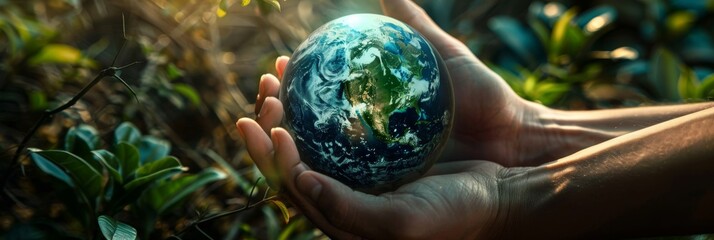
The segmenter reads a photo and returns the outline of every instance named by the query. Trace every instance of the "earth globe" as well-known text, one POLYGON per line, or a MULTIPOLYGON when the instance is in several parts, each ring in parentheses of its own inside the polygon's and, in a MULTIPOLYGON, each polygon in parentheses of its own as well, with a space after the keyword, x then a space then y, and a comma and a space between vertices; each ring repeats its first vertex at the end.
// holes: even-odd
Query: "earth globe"
POLYGON ((452 126, 454 112, 453 91, 450 78, 442 59, 432 45, 416 30, 398 20, 385 16, 373 14, 353 14, 330 21, 313 32, 294 52, 284 72, 279 96, 285 111, 284 125, 294 139, 301 158, 310 168, 334 178, 351 187, 363 191, 382 191, 392 189, 421 176, 433 165, 445 143, 452 126))

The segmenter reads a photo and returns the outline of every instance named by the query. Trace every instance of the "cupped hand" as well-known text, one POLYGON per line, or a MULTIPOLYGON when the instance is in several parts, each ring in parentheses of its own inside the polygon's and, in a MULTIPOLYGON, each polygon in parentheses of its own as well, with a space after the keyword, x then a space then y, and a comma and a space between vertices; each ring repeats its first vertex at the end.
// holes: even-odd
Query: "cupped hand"
MULTIPOLYGON (((281 128, 273 128, 267 132, 254 120, 243 118, 237 122, 240 133, 245 137, 249 153, 272 187, 280 189, 314 224, 331 237, 338 239, 473 239, 491 234, 491 229, 498 229, 497 214, 500 202, 498 180, 503 168, 499 165, 491 162, 477 161, 440 162, 433 166, 425 176, 392 192, 375 195, 355 191, 338 181, 309 169, 300 159, 295 143, 287 131, 281 128)), ((272 100, 267 100, 265 104, 272 104, 272 100)))
POLYGON ((545 111, 544 107, 529 102, 517 96, 504 80, 485 65, 461 42, 442 30, 425 12, 422 8, 409 0, 382 0, 382 8, 386 14, 402 21, 418 30, 433 44, 444 60, 453 82, 455 101, 454 127, 442 160, 460 160, 481 159, 495 162, 505 166, 515 166, 536 165, 552 159, 539 156, 542 149, 538 144, 547 144, 542 142, 528 142, 534 133, 529 128, 539 111, 545 111))
MULTIPOLYGON (((461 42, 439 28, 421 8, 410 0, 382 0, 382 7, 385 13, 410 25, 419 31, 432 43, 443 58, 453 82, 455 102, 454 126, 449 141, 442 157, 444 161, 480 159, 496 162, 504 166, 528 166, 537 165, 555 159, 561 156, 551 156, 543 150, 554 138, 536 130, 541 128, 537 119, 538 115, 548 110, 546 107, 529 102, 517 96, 504 80, 485 65, 461 42)), ((282 115, 274 106, 278 104, 277 96, 280 86, 279 79, 272 75, 264 75, 261 79, 256 107, 257 119, 266 132, 270 129, 279 125, 282 115)), ((280 76, 288 62, 288 57, 280 57, 275 63, 280 76)))

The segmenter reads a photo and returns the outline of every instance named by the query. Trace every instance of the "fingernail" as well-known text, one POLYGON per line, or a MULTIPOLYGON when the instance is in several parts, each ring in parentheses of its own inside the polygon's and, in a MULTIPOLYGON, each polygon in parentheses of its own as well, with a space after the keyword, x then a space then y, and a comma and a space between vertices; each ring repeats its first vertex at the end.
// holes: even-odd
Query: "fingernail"
POLYGON ((272 128, 270 131, 271 139, 273 143, 273 148, 276 152, 279 146, 279 141, 277 137, 275 137, 275 132, 277 128, 272 128))
POLYGON ((245 139, 245 133, 244 133, 242 128, 236 123, 236 127, 241 138, 242 139, 246 140, 245 139))
POLYGON ((320 182, 311 174, 300 174, 298 182, 298 188, 301 193, 309 197, 314 201, 317 201, 322 189, 320 182))
POLYGON ((265 101, 264 101, 262 106, 261 107, 260 112, 257 117, 262 117, 266 115, 269 111, 269 106, 268 108, 265 104, 265 101))
POLYGON ((260 76, 259 83, 259 87, 258 91, 259 95, 264 95, 265 90, 264 83, 263 83, 265 78, 267 74, 264 74, 260 76))

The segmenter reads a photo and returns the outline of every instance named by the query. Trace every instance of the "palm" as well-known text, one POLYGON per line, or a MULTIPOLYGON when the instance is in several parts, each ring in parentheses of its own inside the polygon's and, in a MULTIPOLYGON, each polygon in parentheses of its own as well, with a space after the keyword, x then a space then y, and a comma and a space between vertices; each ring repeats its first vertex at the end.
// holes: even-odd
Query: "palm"
MULTIPOLYGON (((382 197, 389 199, 392 204, 394 214, 389 215, 397 222, 406 221, 406 226, 402 226, 399 233, 405 234, 403 229, 410 229, 411 234, 429 239, 433 238, 456 239, 471 239, 475 238, 474 234, 480 234, 481 229, 487 227, 492 219, 491 215, 497 208, 498 199, 494 197, 497 188, 495 184, 496 174, 502 167, 494 163, 482 161, 439 163, 433 167, 431 173, 436 175, 427 176, 404 186, 393 192, 383 194, 382 197)), ((397 234, 394 238, 405 238, 397 234)))
POLYGON ((502 79, 477 59, 464 44, 447 35, 442 45, 436 45, 443 57, 452 79, 456 106, 455 121, 451 142, 452 149, 448 149, 449 155, 444 157, 449 160, 484 159, 492 161, 508 166, 518 165, 523 161, 516 154, 519 147, 516 141, 518 137, 517 133, 520 127, 519 114, 528 114, 528 106, 525 101, 516 95, 502 79))

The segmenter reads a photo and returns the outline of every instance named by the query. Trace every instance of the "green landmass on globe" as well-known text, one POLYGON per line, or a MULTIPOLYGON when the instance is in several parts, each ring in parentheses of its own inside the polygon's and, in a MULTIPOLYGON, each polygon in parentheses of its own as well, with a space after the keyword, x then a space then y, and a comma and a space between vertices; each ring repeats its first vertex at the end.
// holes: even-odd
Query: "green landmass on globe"
POLYGON ((295 51, 285 70, 280 96, 285 108, 286 126, 295 139, 302 160, 315 170, 331 176, 352 187, 360 189, 376 189, 392 187, 420 176, 433 164, 445 142, 451 127, 453 112, 453 95, 447 70, 438 54, 423 36, 410 27, 394 19, 385 16, 372 14, 354 14, 334 20, 317 29, 295 51))

